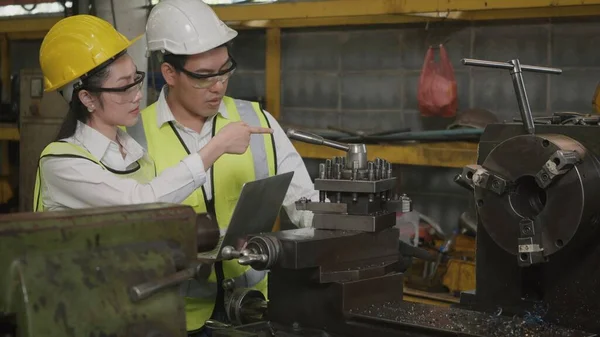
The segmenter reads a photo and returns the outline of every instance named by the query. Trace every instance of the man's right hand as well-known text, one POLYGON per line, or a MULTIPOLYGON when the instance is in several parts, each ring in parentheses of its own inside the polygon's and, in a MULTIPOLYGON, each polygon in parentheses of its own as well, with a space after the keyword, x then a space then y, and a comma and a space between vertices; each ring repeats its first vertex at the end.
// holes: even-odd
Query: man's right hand
POLYGON ((228 124, 224 127, 215 135, 214 140, 220 144, 225 153, 234 154, 242 154, 246 152, 250 142, 250 138, 252 134, 262 134, 273 133, 272 128, 256 127, 250 126, 243 122, 233 122, 228 124))

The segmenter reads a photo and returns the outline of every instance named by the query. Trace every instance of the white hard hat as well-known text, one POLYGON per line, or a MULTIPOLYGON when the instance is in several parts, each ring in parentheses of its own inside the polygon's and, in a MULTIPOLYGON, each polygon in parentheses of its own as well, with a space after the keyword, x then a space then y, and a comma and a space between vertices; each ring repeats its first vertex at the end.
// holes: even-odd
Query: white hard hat
POLYGON ((238 33, 220 20, 210 6, 200 0, 161 0, 151 11, 146 26, 147 52, 156 51, 167 52, 178 55, 192 55, 202 53, 223 45, 236 37, 238 33))

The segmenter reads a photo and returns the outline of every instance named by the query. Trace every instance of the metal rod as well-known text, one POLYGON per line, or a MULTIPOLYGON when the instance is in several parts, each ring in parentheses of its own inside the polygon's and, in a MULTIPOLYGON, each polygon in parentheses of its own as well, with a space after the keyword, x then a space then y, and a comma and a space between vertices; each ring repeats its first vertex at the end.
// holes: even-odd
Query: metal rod
MULTIPOLYGON (((482 60, 465 58, 461 60, 462 64, 464 65, 503 69, 513 69, 513 64, 509 62, 501 62, 482 60)), ((528 65, 520 65, 522 71, 543 73, 552 74, 562 74, 562 70, 558 68, 543 67, 528 65)))
POLYGON ((527 133, 533 135, 535 132, 535 124, 525 87, 524 80, 522 74, 523 71, 552 74, 561 74, 563 70, 556 68, 543 67, 526 65, 521 65, 519 59, 514 59, 509 62, 500 62, 472 59, 463 59, 461 61, 464 65, 503 69, 508 69, 511 75, 519 109, 522 120, 527 133))
POLYGON ((197 270, 197 266, 195 266, 178 272, 167 276, 158 280, 154 281, 147 282, 136 286, 131 287, 129 292, 130 298, 132 302, 137 302, 144 299, 149 297, 158 292, 162 290, 182 283, 192 278, 196 275, 197 270))
POLYGON ((535 132, 535 126, 533 117, 527 95, 522 74, 522 69, 518 58, 510 61, 514 66, 510 73, 512 78, 514 89, 516 94, 520 112, 523 123, 526 129, 527 133, 533 135, 535 132))
POLYGON ((304 142, 313 144, 318 145, 323 145, 347 152, 350 148, 349 144, 342 143, 330 140, 325 139, 322 137, 314 134, 296 130, 292 129, 288 129, 286 133, 289 138, 304 142))

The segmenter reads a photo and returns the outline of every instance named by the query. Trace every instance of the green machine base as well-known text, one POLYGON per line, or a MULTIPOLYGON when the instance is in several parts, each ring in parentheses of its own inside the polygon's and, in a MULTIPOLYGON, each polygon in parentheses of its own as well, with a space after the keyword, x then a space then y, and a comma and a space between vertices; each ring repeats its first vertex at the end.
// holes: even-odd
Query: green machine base
POLYGON ((147 205, 111 207, 83 210, 12 214, 0 217, 0 326, 0 334, 22 337, 137 337, 186 336, 184 302, 177 285, 195 275, 202 265, 196 260, 197 252, 213 249, 218 240, 218 229, 215 223, 206 220, 206 215, 197 215, 191 207, 167 204, 146 204, 147 205))

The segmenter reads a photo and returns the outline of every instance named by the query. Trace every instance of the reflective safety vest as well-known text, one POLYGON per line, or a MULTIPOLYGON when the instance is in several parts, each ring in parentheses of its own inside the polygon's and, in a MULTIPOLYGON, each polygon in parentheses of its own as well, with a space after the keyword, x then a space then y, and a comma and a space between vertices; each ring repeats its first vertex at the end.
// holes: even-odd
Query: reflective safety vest
MULTIPOLYGON (((197 213, 206 213, 208 209, 215 214, 222 233, 227 228, 240 195, 243 185, 248 182, 276 175, 276 161, 275 145, 272 133, 264 135, 252 135, 249 148, 243 155, 224 154, 212 165, 211 184, 212 200, 208 201, 203 187, 198 189, 182 203, 193 207, 197 213)), ((190 153, 180 136, 173 122, 166 123, 159 127, 157 123, 156 102, 142 111, 140 120, 135 126, 127 128, 127 132, 146 148, 156 164, 158 173, 177 164, 190 153)), ((181 288, 186 304, 186 323, 188 332, 201 328, 212 315, 218 290, 216 282, 215 268, 205 281, 189 280, 181 288)), ((223 101, 226 107, 228 119, 218 114, 213 121, 212 137, 230 122, 243 121, 251 126, 271 127, 265 115, 258 103, 224 97, 223 101)), ((234 279, 236 286, 257 289, 267 296, 267 271, 257 271, 247 266, 241 266, 235 261, 223 261, 223 279, 234 279)))
POLYGON ((47 157, 80 158, 89 160, 99 165, 104 169, 120 177, 133 179, 140 183, 149 183, 156 175, 156 170, 154 164, 149 158, 145 157, 137 161, 136 167, 126 171, 113 170, 102 163, 88 151, 84 148, 78 145, 62 141, 58 141, 48 144, 41 153, 36 176, 36 180, 34 189, 33 212, 39 212, 44 211, 43 200, 43 192, 41 188, 41 184, 43 177, 40 169, 41 159, 47 157))

